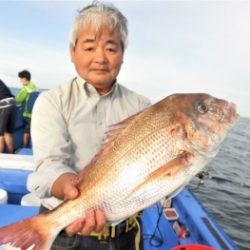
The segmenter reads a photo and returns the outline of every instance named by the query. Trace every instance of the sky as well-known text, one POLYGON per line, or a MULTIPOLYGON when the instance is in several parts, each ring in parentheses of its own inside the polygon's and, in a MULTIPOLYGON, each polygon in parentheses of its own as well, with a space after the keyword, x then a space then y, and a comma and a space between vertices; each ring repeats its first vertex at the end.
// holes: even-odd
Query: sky
MULTIPOLYGON (((121 10, 128 20, 129 36, 129 44, 124 56, 124 62, 118 78, 118 82, 137 92, 151 98, 152 104, 171 94, 176 93, 204 92, 235 103, 241 116, 250 118, 250 1, 214 1, 193 1, 123 1, 113 0, 112 3, 121 10)), ((40 89, 55 87, 68 81, 77 74, 70 60, 69 53, 69 33, 78 10, 92 2, 90 1, 44 1, 0 0, 0 75, 9 87, 22 87, 16 74, 25 68, 32 72, 32 81, 37 84, 40 89)))

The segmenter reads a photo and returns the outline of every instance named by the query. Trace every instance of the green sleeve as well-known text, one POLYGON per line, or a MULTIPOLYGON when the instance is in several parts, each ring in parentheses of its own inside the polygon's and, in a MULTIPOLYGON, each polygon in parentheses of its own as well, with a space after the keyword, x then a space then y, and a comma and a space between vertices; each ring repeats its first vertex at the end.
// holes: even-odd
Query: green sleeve
POLYGON ((25 101, 28 95, 28 93, 26 89, 24 88, 22 88, 16 97, 16 103, 19 104, 20 104, 25 101))

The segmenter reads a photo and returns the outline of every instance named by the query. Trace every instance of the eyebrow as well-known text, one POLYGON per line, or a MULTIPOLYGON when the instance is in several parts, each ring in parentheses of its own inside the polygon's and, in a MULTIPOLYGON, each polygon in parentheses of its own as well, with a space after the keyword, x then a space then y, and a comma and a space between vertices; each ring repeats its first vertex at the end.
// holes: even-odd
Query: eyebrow
POLYGON ((91 43, 95 42, 95 39, 90 39, 88 38, 83 41, 81 42, 84 43, 91 43))
MULTIPOLYGON (((89 38, 85 39, 83 42, 82 40, 82 44, 92 43, 95 42, 95 39, 92 39, 89 38)), ((113 40, 107 40, 105 44, 109 44, 118 45, 118 43, 113 40)))

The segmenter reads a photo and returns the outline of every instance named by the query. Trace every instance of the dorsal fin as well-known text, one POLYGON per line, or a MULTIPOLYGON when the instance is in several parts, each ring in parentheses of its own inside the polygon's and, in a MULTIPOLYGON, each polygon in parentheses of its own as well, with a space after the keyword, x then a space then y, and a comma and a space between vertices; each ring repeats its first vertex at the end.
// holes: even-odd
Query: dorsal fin
POLYGON ((139 112, 123 120, 122 121, 115 124, 110 125, 105 133, 106 136, 105 137, 103 141, 102 148, 105 147, 106 147, 107 144, 112 144, 112 142, 119 134, 123 133, 123 132, 135 119, 135 118, 139 116, 142 112, 139 112))

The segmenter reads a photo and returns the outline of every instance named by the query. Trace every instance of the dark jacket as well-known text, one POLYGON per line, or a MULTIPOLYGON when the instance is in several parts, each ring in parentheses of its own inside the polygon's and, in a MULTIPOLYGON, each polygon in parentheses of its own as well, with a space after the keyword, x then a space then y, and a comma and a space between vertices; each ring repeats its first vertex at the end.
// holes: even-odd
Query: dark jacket
POLYGON ((3 99, 11 97, 14 97, 11 92, 10 90, 0 78, 0 101, 3 99))

